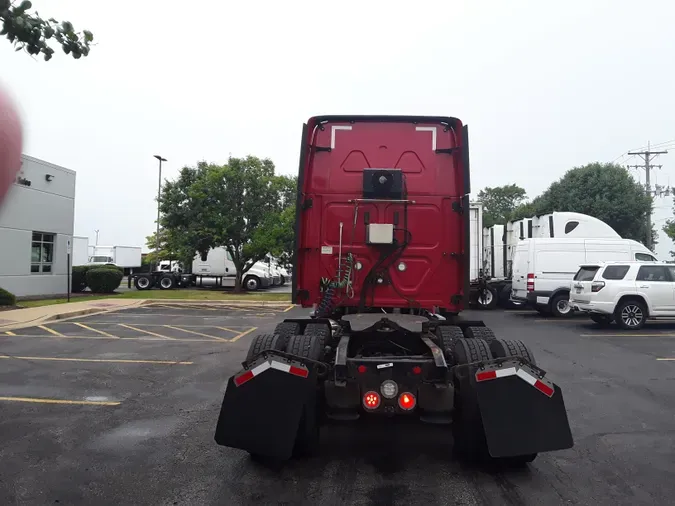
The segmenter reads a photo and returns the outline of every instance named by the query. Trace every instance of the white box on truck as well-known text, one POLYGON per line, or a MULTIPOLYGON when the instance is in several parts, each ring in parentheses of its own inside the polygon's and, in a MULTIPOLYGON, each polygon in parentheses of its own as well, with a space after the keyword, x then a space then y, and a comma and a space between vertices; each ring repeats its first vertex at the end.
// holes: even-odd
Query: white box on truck
POLYGON ((113 261, 118 267, 127 268, 136 268, 141 266, 141 247, 114 246, 112 254, 113 261))
POLYGON ((72 240, 72 245, 71 266, 80 266, 84 265, 88 262, 89 256, 89 247, 88 243, 89 239, 88 237, 78 236, 74 236, 72 240))
POLYGON ((482 241, 483 237, 482 214, 482 204, 477 202, 471 202, 469 210, 470 216, 469 220, 470 234, 470 280, 475 280, 479 278, 482 267, 482 241))

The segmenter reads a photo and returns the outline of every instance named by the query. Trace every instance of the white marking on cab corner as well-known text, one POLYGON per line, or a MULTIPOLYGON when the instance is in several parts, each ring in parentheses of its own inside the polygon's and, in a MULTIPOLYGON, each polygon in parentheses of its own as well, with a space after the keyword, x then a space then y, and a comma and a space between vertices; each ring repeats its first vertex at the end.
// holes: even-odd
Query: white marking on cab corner
POLYGON ((393 363, 386 363, 384 364, 379 364, 377 365, 377 369, 381 369, 393 367, 393 363))
POLYGON ((322 246, 321 250, 321 254, 326 255, 331 255, 333 252, 333 247, 331 246, 322 246))
POLYGON ((437 128, 435 127, 419 127, 420 126, 416 127, 417 132, 418 131, 431 132, 432 134, 432 149, 434 152, 437 148, 436 149, 437 143, 437 128))
POLYGON ((331 126, 331 149, 335 149, 336 131, 339 130, 344 130, 342 131, 352 130, 352 126, 345 126, 333 125, 335 126, 331 126))

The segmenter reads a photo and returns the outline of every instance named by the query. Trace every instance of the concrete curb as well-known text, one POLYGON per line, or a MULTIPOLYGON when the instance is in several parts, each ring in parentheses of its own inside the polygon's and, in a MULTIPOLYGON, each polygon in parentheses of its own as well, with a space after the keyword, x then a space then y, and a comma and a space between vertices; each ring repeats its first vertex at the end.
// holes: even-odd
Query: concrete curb
POLYGON ((217 305, 228 306, 257 307, 284 307, 284 308, 295 305, 290 302, 270 301, 256 301, 234 300, 201 300, 179 299, 144 299, 141 305, 145 306, 149 306, 157 304, 166 305, 202 305, 219 306, 217 305))

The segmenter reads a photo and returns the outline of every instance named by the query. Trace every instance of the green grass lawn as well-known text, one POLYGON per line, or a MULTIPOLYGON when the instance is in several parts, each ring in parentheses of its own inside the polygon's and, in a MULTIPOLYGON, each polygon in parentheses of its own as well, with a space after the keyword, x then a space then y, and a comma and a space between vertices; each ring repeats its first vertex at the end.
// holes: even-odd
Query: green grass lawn
MULTIPOLYGON (((113 298, 126 299, 146 299, 169 300, 184 299, 197 301, 202 300, 209 301, 226 300, 259 301, 286 302, 290 303, 291 295, 287 293, 264 293, 266 292, 236 294, 231 292, 225 292, 218 290, 190 289, 179 289, 175 290, 155 290, 131 291, 117 294, 105 295, 86 295, 78 294, 71 297, 71 302, 82 302, 94 300, 113 298)), ((68 298, 29 300, 17 301, 17 305, 24 307, 39 307, 49 305, 66 303, 68 298)))

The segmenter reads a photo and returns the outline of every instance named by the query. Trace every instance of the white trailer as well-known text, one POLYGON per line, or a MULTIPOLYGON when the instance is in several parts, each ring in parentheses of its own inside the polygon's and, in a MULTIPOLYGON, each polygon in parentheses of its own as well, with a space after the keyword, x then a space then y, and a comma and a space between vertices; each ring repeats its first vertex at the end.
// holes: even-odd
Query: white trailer
POLYGON ((136 268, 140 268, 142 261, 142 251, 141 247, 114 246, 112 252, 113 263, 119 267, 127 269, 136 268))
POLYGON ((85 265, 88 261, 89 246, 88 244, 89 238, 81 236, 74 236, 72 240, 72 245, 71 266, 80 266, 85 265))
MULTIPOLYGON (((218 286, 235 287, 236 267, 229 253, 225 247, 219 247, 213 248, 205 255, 196 254, 194 258, 192 268, 193 275, 197 276, 197 282, 198 286, 221 284, 218 286)), ((267 288, 272 284, 272 280, 266 268, 255 265, 244 274, 242 281, 245 288, 252 291, 262 288, 267 288)))

